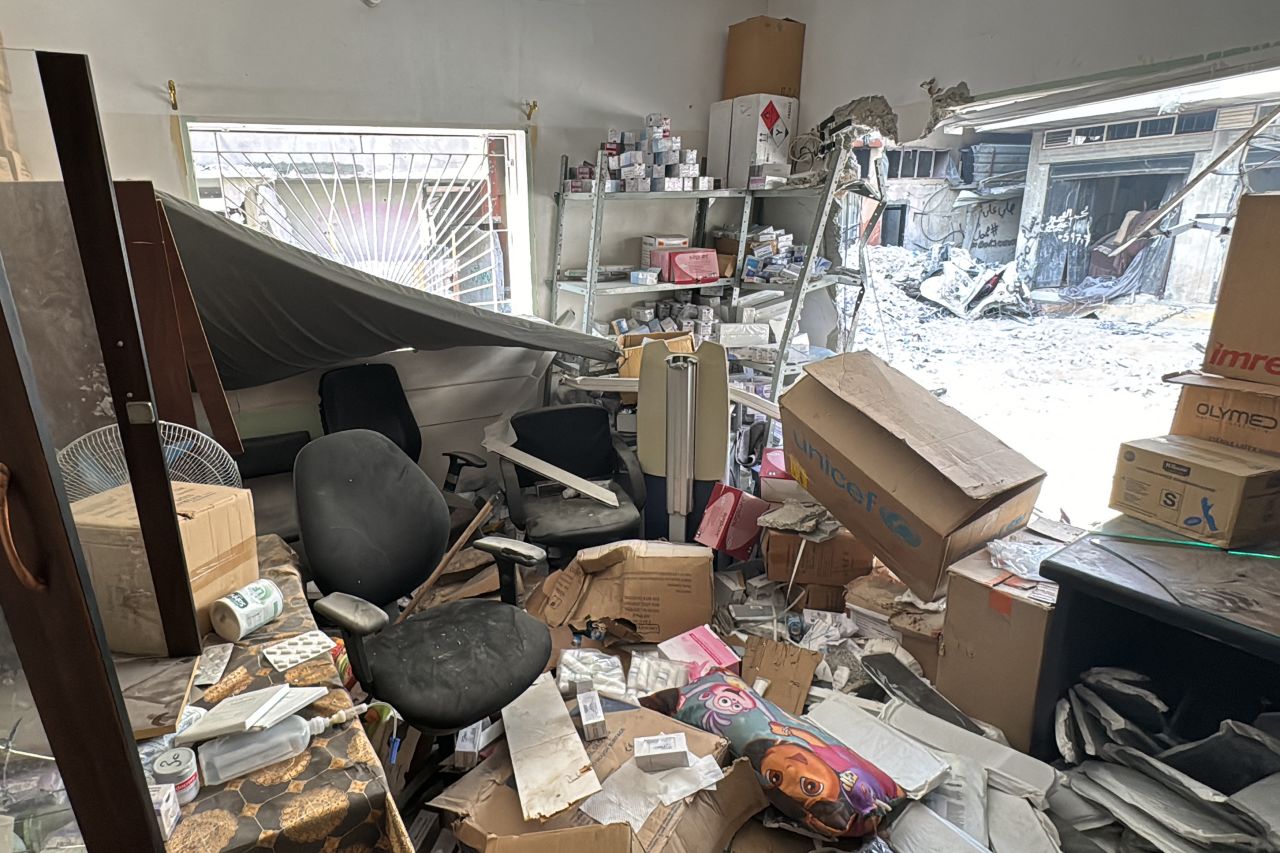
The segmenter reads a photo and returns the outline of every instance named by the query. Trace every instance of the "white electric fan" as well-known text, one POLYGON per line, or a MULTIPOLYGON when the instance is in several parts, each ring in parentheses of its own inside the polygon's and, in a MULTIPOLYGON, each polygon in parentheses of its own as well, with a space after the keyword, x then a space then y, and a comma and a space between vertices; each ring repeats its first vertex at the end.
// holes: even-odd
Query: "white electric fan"
MULTIPOLYGON (((73 502, 128 483, 130 478, 117 424, 110 424, 82 436, 57 453, 57 461, 62 473, 68 500, 73 502)), ((161 421, 158 425, 162 448, 170 481, 219 485, 240 488, 242 484, 240 473, 232 457, 223 447, 205 434, 184 425, 161 421)))

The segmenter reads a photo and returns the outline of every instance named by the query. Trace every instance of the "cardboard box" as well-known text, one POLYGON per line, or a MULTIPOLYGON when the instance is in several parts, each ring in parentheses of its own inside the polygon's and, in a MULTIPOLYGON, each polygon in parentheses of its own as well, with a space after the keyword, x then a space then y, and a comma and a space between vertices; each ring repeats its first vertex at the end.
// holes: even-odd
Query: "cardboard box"
MULTIPOLYGON (((168 652, 131 486, 124 485, 73 503, 71 507, 108 643, 113 652, 164 656, 168 652)), ((174 481, 172 489, 200 633, 212 630, 208 611, 213 602, 259 578, 252 496, 248 490, 174 481)))
POLYGON ((817 584, 799 584, 800 588, 805 593, 791 610, 798 612, 807 609, 838 613, 846 610, 846 588, 842 586, 833 586, 817 584))
POLYGON ((733 650, 706 624, 658 644, 658 651, 669 660, 689 664, 690 680, 700 678, 710 672, 723 671, 739 676, 741 660, 733 650))
POLYGON ((1280 194, 1246 195, 1241 198, 1225 264, 1203 367, 1207 373, 1271 384, 1280 385, 1280 337, 1276 333, 1277 319, 1280 315, 1280 288, 1275 287, 1276 234, 1280 229, 1280 194))
POLYGON ((789 18, 781 19, 764 16, 757 16, 729 27, 722 98, 728 99, 758 93, 766 93, 799 98, 804 52, 805 25, 789 18))
POLYGON ((764 451, 759 472, 760 498, 773 503, 783 503, 789 500, 805 503, 814 503, 813 497, 799 485, 787 470, 785 452, 784 448, 769 448, 764 451))
POLYGON ((641 260, 640 267, 648 269, 655 265, 651 263, 651 253, 655 249, 685 248, 689 246, 689 238, 682 235, 646 235, 642 238, 641 249, 641 260))
POLYGON ((1126 442, 1120 450, 1109 506, 1135 518, 1220 547, 1233 548, 1258 544, 1274 539, 1280 529, 1280 458, 1192 437, 1170 436, 1126 442))
POLYGON ((845 589, 845 604, 863 636, 885 636, 898 641, 907 652, 919 662, 929 681, 936 681, 939 666, 940 644, 944 620, 943 613, 923 610, 899 600, 907 591, 907 586, 882 567, 849 583, 845 589))
MULTIPOLYGON (((1056 603, 1057 585, 1049 581, 1031 582, 992 566, 986 547, 950 567, 947 606, 942 633, 942 654, 937 664, 936 688, 966 714, 1001 728, 1013 747, 1024 752, 1031 750, 1035 720, 1036 697, 1044 656, 1048 626, 1056 603)), ((1026 530, 1008 537, 1014 541, 1046 543, 1054 541, 1026 530)))
MULTIPOLYGON (((806 542, 794 580, 798 583, 842 587, 850 581, 871 572, 876 563, 874 554, 849 531, 843 528, 831 539, 820 543, 806 542)), ((767 574, 770 580, 785 582, 791 580, 793 567, 803 539, 798 534, 769 530, 764 537, 764 556, 767 574)))
POLYGON ((652 265, 662 269, 662 280, 676 284, 709 284, 719 282, 719 270, 716 252, 708 249, 654 249, 651 253, 652 265))
POLYGON ((608 642, 658 643, 710 622, 713 616, 712 568, 713 552, 706 547, 653 541, 629 540, 581 550, 567 567, 549 576, 532 593, 527 603, 528 612, 553 627, 567 625, 585 634, 589 621, 604 629, 608 642))
POLYGON ((750 95, 714 103, 710 110, 706 172, 708 176, 719 179, 725 188, 747 189, 753 167, 765 176, 787 176, 790 172, 790 144, 796 133, 799 116, 798 102, 793 98, 770 95, 750 95))
POLYGON ((780 399, 788 468, 798 481, 923 600, 934 600, 945 590, 945 568, 990 541, 1026 525, 1038 495, 1045 473, 970 419, 939 401, 933 394, 866 351, 841 355, 805 366, 805 374, 780 399))
MULTIPOLYGON (((668 806, 658 806, 636 837, 625 824, 600 826, 574 807, 542 823, 523 820, 507 749, 501 744, 492 756, 429 803, 429 807, 448 816, 460 841, 483 853, 552 853, 569 849, 601 853, 701 853, 722 848, 745 821, 768 805, 757 778, 747 759, 739 760, 715 787, 668 806)), ((723 762, 729 744, 721 738, 691 727, 655 711, 633 708, 605 699, 603 703, 609 731, 607 737, 584 744, 598 776, 604 780, 631 757, 631 748, 635 738, 675 732, 684 733, 689 750, 697 757, 710 755, 723 762)))
POLYGON ((765 323, 750 324, 736 323, 724 323, 721 328, 721 345, 728 348, 769 345, 771 338, 771 332, 769 324, 765 323))
POLYGON ((736 274, 736 256, 717 253, 717 260, 719 267, 719 273, 722 278, 733 278, 736 274))
POLYGON ((1182 386, 1182 390, 1170 434, 1191 436, 1263 453, 1280 454, 1280 386, 1204 374, 1197 370, 1165 376, 1164 381, 1182 386))
POLYGON ((769 509, 769 503, 723 483, 716 483, 704 512, 701 523, 693 540, 738 560, 745 560, 749 558, 760 536, 760 530, 757 519, 769 509))
POLYGON ((816 670, 823 659, 822 653, 802 648, 792 643, 776 641, 753 635, 748 639, 742 667, 743 678, 750 685, 762 678, 768 681, 769 685, 764 694, 766 698, 787 712, 796 716, 802 714, 816 670))
MULTIPOLYGON (((674 331, 633 333, 621 335, 617 339, 617 343, 622 352, 618 365, 618 376, 626 378, 640 378, 642 349, 646 341, 663 340, 670 351, 676 353, 693 353, 696 349, 692 334, 677 330, 674 331)), ((623 403, 633 406, 638 400, 638 394, 629 392, 620 395, 623 403)))

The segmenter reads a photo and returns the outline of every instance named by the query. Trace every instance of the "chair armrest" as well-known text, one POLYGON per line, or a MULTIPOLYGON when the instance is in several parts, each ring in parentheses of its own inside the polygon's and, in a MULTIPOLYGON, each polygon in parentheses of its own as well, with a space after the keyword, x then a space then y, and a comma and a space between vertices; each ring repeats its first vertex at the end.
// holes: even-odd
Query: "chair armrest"
POLYGON ((500 597, 505 604, 519 606, 519 585, 517 565, 530 567, 546 560, 546 551, 537 545, 502 537, 490 536, 479 539, 471 546, 480 551, 494 556, 497 563, 500 585, 500 597))
POLYGON ((380 631, 389 623, 389 616, 384 610, 365 600, 346 593, 336 592, 328 595, 316 602, 313 607, 316 612, 353 637, 363 637, 380 631))
POLYGON ((612 433, 612 443, 618 462, 618 474, 623 476, 619 483, 631 499, 633 504, 640 510, 644 507, 646 499, 646 492, 644 478, 636 453, 625 442, 619 434, 612 433))
POLYGON ((535 544, 497 536, 487 536, 473 542, 471 546, 477 550, 490 554, 497 558, 510 560, 515 563, 526 567, 536 565, 546 560, 546 551, 535 544))
POLYGON ((527 520, 517 468, 515 464, 505 459, 499 458, 499 467, 501 474, 505 500, 512 523, 519 529, 524 531, 527 520))
POLYGON ((449 451, 442 453, 449 461, 443 489, 446 493, 452 493, 456 491, 461 472, 464 467, 475 467, 479 469, 487 468, 488 461, 476 454, 464 451, 449 451))

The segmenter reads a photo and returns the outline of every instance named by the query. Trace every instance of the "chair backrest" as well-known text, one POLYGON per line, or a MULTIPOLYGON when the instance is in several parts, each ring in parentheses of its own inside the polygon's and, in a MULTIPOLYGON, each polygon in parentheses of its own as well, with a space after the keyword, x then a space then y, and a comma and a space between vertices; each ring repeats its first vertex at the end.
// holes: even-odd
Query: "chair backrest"
POLYGON ((421 432, 407 400, 396 369, 390 364, 366 364, 334 369, 322 375, 319 386, 321 419, 325 433, 335 433, 352 429, 366 429, 378 432, 388 437, 415 462, 419 460, 422 447, 421 432))
MULTIPOLYGON (((515 447, 586 479, 609 479, 616 473, 617 457, 612 442, 608 412, 601 407, 588 404, 572 404, 532 410, 511 417, 511 425, 517 437, 515 447)), ((517 467, 521 487, 532 485, 540 479, 536 473, 517 467)))
POLYGON ((294 486, 302 540, 316 584, 324 594, 343 591, 384 607, 414 590, 429 575, 444 554, 449 534, 449 513, 442 494, 425 472, 387 437, 369 430, 348 430, 315 439, 300 451, 294 469, 294 486))

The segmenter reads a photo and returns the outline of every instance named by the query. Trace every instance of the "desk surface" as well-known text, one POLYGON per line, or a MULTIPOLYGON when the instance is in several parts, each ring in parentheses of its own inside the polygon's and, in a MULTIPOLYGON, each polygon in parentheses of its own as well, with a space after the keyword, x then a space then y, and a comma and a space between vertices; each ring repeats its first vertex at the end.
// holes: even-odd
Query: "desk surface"
POLYGON ((1213 549, 1127 540, 1106 534, 1133 535, 1188 542, 1180 536, 1122 516, 1103 525, 1045 560, 1040 573, 1058 582, 1063 591, 1079 591, 1164 622, 1207 636, 1268 660, 1280 662, 1280 560, 1230 555, 1213 549))
MULTIPOLYGON (((193 802, 182 808, 183 817, 166 846, 169 853, 289 853, 345 851, 408 853, 413 850, 393 802, 387 796, 385 778, 373 747, 357 720, 316 736, 304 754, 219 786, 205 787, 193 802)), ((329 687, 329 695, 302 711, 303 716, 331 715, 352 705, 329 656, 278 673, 259 653, 263 646, 316 628, 306 603, 293 552, 275 535, 258 538, 260 575, 277 583, 285 598, 283 615, 236 645, 223 677, 192 704, 207 708, 230 696, 276 684, 329 687)))

